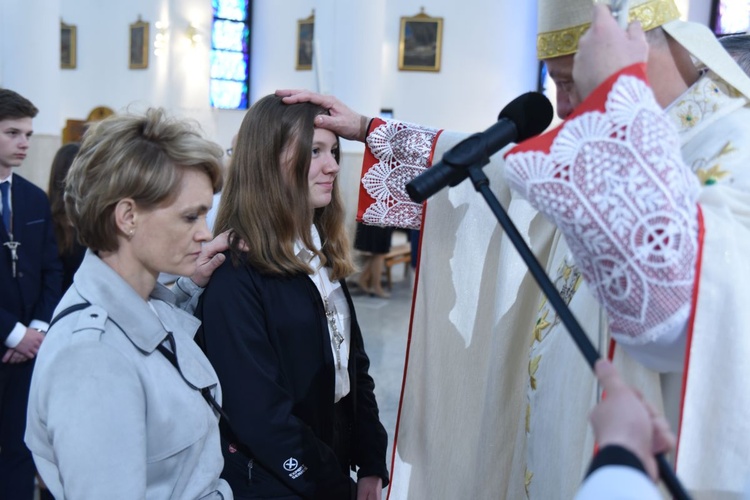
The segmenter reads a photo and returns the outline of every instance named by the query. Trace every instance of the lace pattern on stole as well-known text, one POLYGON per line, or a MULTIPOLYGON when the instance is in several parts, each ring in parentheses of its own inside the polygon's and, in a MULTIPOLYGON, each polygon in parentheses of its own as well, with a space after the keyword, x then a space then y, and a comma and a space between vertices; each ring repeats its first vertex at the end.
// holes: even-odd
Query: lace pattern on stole
POLYGON ((678 135, 656 102, 650 89, 641 79, 625 75, 617 80, 608 94, 604 112, 592 111, 566 122, 553 142, 549 153, 532 151, 508 155, 506 167, 507 181, 562 230, 573 254, 590 286, 609 313, 612 331, 620 342, 639 344, 654 340, 661 333, 687 318, 694 279, 694 263, 697 250, 697 200, 699 188, 696 176, 682 164, 678 135))
POLYGON ((416 229, 420 228, 422 216, 422 205, 412 202, 405 189, 407 183, 426 169, 429 165, 432 147, 439 130, 401 122, 387 121, 368 135, 367 143, 372 153, 378 161, 362 176, 362 185, 375 202, 368 206, 363 216, 363 222, 369 224, 416 229))

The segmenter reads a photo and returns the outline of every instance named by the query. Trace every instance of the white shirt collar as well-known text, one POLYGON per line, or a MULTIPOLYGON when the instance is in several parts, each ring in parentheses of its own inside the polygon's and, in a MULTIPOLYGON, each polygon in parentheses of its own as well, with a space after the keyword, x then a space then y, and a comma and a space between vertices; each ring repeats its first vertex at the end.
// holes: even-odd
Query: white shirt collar
MULTIPOLYGON (((297 238, 294 244, 294 249, 295 255, 307 264, 312 265, 313 261, 317 261, 316 266, 312 266, 317 270, 319 266, 319 260, 313 251, 305 247, 301 238, 297 238)), ((315 225, 311 225, 310 233, 312 238, 312 242, 315 249, 320 250, 321 246, 321 241, 319 233, 315 225)))

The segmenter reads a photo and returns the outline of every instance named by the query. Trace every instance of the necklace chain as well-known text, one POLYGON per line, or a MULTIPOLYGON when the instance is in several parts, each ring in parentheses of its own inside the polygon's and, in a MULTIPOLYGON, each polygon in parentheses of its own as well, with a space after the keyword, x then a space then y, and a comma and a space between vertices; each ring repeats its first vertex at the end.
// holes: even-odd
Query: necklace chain
MULTIPOLYGON (((338 329, 338 324, 336 318, 336 311, 331 306, 328 299, 328 293, 325 287, 324 282, 320 274, 318 274, 318 278, 321 285, 321 289, 326 318, 332 335, 332 339, 335 349, 337 369, 341 369, 341 359, 340 348, 345 339, 338 329)), ((319 273, 326 272, 325 268, 319 269, 319 273)))

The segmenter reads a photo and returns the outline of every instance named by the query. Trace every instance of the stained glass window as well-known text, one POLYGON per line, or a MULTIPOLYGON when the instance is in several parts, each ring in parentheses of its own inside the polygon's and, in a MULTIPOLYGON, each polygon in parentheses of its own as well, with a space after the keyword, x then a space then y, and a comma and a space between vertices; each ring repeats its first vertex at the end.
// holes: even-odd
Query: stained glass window
POLYGON ((212 0, 214 19, 211 38, 212 42, 210 77, 210 94, 211 106, 224 109, 247 109, 248 105, 249 81, 249 72, 250 26, 251 0, 212 0))

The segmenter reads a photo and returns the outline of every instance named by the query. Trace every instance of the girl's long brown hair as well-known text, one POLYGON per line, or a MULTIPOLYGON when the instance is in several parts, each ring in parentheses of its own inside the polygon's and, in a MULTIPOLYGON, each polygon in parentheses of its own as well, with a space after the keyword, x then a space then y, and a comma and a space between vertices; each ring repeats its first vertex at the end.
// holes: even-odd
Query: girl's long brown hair
POLYGON ((250 108, 241 125, 222 195, 216 222, 217 233, 230 229, 230 247, 234 263, 245 261, 263 273, 275 275, 310 274, 314 271, 294 254, 294 243, 299 237, 307 248, 314 249, 309 230, 311 225, 315 224, 321 237, 322 249, 316 252, 324 264, 332 268, 331 279, 341 279, 354 272, 349 241, 344 222, 344 207, 339 191, 338 180, 334 181, 331 204, 312 210, 309 195, 308 173, 310 168, 315 116, 327 112, 324 108, 308 103, 286 105, 274 94, 261 99, 250 108), (247 253, 242 249, 242 242, 247 244, 247 253))

